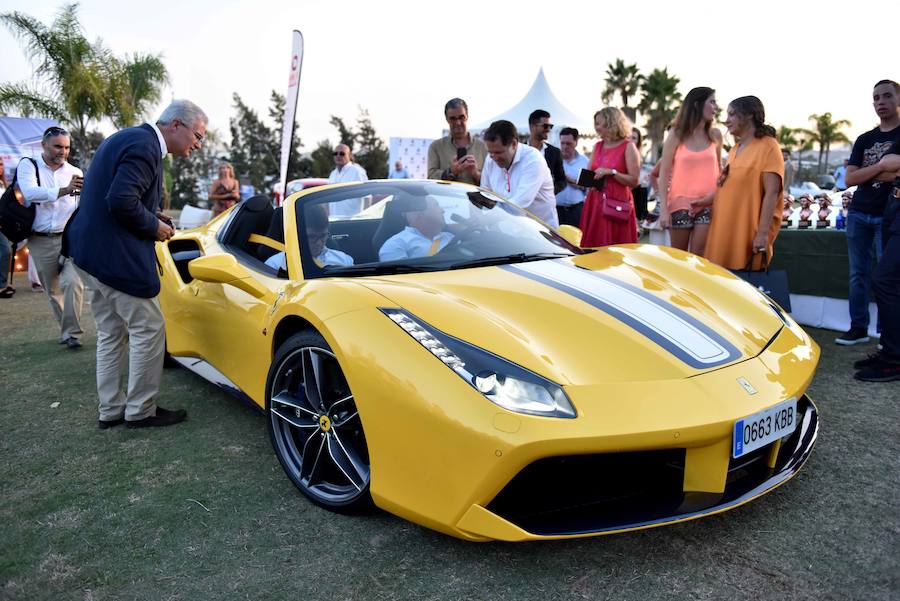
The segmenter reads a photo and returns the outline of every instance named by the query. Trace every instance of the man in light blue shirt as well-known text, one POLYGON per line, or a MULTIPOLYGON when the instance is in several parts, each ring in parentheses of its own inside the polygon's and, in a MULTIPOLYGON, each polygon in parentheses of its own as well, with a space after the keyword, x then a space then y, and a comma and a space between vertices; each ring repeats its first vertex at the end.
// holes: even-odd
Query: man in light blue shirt
POLYGON ((444 231, 444 220, 443 211, 435 197, 427 196, 421 209, 404 212, 408 225, 405 229, 386 240, 379 250, 379 260, 384 261, 389 261, 428 256, 434 255, 446 246, 454 237, 450 232, 444 231))
POLYGON ((580 227, 581 215, 586 194, 584 188, 578 186, 577 183, 581 170, 588 168, 588 159, 577 151, 577 145, 579 133, 575 128, 567 127, 560 131, 560 147, 562 152, 563 164, 567 182, 567 187, 556 195, 556 207, 560 225, 571 225, 575 227, 580 227))
MULTIPOLYGON (((329 224, 327 212, 322 204, 305 208, 306 224, 306 235, 309 246, 309 250, 315 264, 319 267, 324 267, 330 265, 349 266, 354 264, 353 258, 347 254, 327 247, 326 243, 329 233, 329 224)), ((265 262, 267 266, 277 269, 286 270, 286 254, 282 251, 273 255, 265 262)))
POLYGON ((841 191, 847 189, 846 180, 846 176, 849 160, 845 159, 842 165, 836 168, 834 175, 836 182, 835 186, 836 190, 841 191))
POLYGON ((408 179, 409 177, 408 171, 404 168, 401 161, 397 160, 395 163, 395 167, 393 171, 389 174, 389 179, 408 179))

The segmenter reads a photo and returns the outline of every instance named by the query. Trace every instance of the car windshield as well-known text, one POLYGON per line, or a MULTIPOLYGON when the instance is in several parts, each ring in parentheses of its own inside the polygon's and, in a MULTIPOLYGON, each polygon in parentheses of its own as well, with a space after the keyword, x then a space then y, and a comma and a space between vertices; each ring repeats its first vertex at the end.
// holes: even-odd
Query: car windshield
POLYGON ((485 190, 464 184, 417 181, 396 182, 376 181, 353 186, 344 186, 310 194, 298 200, 297 212, 303 270, 306 277, 361 276, 383 274, 437 271, 532 261, 578 254, 584 252, 515 205, 485 190))

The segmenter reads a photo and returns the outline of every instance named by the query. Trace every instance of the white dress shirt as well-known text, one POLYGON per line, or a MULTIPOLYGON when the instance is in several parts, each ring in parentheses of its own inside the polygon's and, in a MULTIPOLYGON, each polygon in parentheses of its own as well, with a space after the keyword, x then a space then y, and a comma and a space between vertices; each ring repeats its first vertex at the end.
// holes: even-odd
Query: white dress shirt
MULTIPOLYGON (((314 259, 323 265, 334 265, 349 266, 354 264, 353 258, 343 252, 325 247, 321 253, 314 259)), ((282 269, 286 270, 286 255, 283 250, 271 256, 264 262, 268 266, 277 269, 282 269)))
POLYGON ((168 154, 167 145, 165 140, 162 134, 160 129, 155 125, 157 124, 147 122, 147 124, 151 126, 156 134, 161 148, 161 155, 164 159, 167 154, 168 154))
POLYGON ((68 186, 74 175, 83 176, 82 170, 66 162, 59 168, 54 170, 47 165, 42 156, 38 156, 35 160, 38 166, 40 181, 38 185, 34 164, 30 160, 24 159, 18 165, 16 175, 17 183, 25 200, 25 205, 30 206, 33 202, 36 206, 35 220, 32 227, 33 231, 45 233, 61 233, 78 204, 78 197, 71 195, 58 196, 61 188, 68 186))
POLYGON ((386 240, 379 251, 379 260, 386 261, 423 257, 438 252, 446 246, 454 237, 450 232, 443 231, 433 238, 426 237, 417 229, 409 225, 405 229, 386 240), (432 250, 436 242, 438 246, 432 250))
MULTIPOLYGON (((341 169, 335 168, 328 177, 328 184, 354 182, 362 182, 369 181, 365 169, 359 165, 351 162, 346 165, 341 169)), ((359 213, 363 208, 363 198, 353 198, 335 202, 329 203, 329 212, 331 217, 350 217, 359 213)))
POLYGON ((544 158, 539 151, 523 143, 518 143, 510 169, 501 168, 489 155, 485 161, 480 183, 482 187, 489 189, 531 213, 552 227, 559 227, 552 175, 544 158))
MULTIPOLYGON (((556 195, 557 205, 562 206, 570 206, 575 205, 584 201, 586 194, 585 190, 567 182, 566 188, 556 195)), ((588 168, 589 163, 588 158, 576 151, 574 157, 570 160, 563 158, 563 165, 566 176, 578 182, 581 170, 588 168)))

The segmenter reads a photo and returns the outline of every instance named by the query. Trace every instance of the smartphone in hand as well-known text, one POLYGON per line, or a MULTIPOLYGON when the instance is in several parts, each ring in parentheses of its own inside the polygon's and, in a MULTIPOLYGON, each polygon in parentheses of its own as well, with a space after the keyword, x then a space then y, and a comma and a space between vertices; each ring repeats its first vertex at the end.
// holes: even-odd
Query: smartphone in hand
POLYGON ((457 148, 456 151, 456 158, 458 162, 460 160, 467 155, 467 149, 465 148, 457 148))

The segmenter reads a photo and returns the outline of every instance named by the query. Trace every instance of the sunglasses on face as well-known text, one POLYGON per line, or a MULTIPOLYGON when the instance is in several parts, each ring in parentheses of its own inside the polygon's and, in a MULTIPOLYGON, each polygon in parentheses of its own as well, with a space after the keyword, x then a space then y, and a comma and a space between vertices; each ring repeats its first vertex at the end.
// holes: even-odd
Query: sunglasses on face
POLYGON ((343 151, 335 151, 334 153, 333 151, 333 156, 345 156, 346 153, 343 151))
POLYGON ((554 125, 551 123, 545 123, 541 125, 544 130, 548 130, 552 129, 554 125))
POLYGON ((43 138, 45 141, 46 139, 60 135, 69 136, 69 132, 63 128, 57 126, 53 126, 44 131, 43 138))

